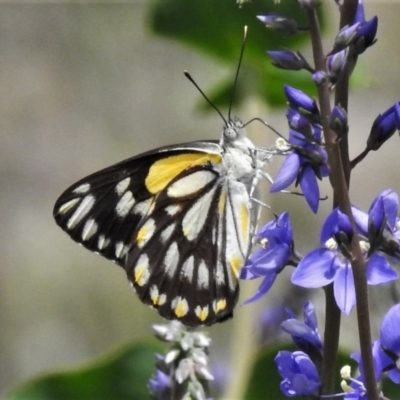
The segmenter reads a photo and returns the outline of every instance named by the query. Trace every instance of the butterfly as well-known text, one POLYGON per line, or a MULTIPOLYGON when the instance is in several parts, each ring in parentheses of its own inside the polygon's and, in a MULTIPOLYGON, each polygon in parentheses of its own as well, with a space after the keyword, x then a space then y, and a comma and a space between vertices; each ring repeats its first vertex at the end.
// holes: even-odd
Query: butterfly
POLYGON ((226 118, 217 110, 225 122, 220 140, 204 140, 158 148, 126 160, 88 176, 69 187, 57 200, 53 212, 56 222, 74 240, 87 248, 113 261, 125 270, 140 300, 156 309, 160 315, 170 320, 178 320, 187 326, 210 325, 223 321, 231 317, 239 294, 239 273, 249 254, 257 217, 252 199, 253 193, 264 166, 271 157, 271 153, 258 148, 247 138, 244 124, 237 118, 226 118))

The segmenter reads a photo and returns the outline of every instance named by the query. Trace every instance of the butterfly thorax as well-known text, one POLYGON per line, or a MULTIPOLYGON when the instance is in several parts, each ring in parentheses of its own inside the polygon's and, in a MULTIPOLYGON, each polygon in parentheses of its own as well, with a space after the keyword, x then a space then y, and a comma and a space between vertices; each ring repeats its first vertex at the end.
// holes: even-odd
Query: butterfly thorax
POLYGON ((247 138, 245 129, 241 120, 235 117, 224 126, 221 137, 220 144, 223 150, 223 159, 227 174, 230 179, 242 182, 250 185, 260 165, 254 165, 259 164, 255 156, 255 147, 251 140, 247 138))

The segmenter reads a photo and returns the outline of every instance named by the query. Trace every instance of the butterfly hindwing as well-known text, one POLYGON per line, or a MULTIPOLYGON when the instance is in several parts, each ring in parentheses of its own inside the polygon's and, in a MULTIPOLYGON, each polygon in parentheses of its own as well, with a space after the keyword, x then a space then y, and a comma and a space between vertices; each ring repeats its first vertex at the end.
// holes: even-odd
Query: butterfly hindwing
MULTIPOLYGON (((186 175, 192 181, 196 179, 203 183, 196 186, 199 190, 193 194, 186 185, 182 187, 182 196, 173 203, 163 203, 161 199, 171 199, 162 192, 158 196, 153 212, 141 223, 141 227, 136 233, 136 243, 130 251, 126 266, 128 275, 134 284, 138 295, 143 302, 157 308, 160 314, 168 319, 178 319, 187 325, 194 326, 201 324, 210 325, 229 318, 237 301, 239 291, 238 284, 239 269, 243 264, 248 251, 250 234, 249 199, 246 189, 241 183, 230 181, 216 174, 214 178, 208 182, 206 178, 208 172, 215 173, 202 169, 186 175), (232 222, 234 218, 241 226, 232 222), (199 179, 204 173, 204 180, 199 179)), ((184 185, 185 176, 180 176, 163 190, 167 191, 173 186, 184 185)))

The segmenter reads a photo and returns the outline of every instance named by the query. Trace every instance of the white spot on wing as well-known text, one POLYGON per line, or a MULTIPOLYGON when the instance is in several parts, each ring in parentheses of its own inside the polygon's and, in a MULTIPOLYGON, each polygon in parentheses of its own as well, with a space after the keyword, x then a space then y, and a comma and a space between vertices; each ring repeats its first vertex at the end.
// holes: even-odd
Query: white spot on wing
POLYGON ((213 181, 217 177, 214 173, 208 170, 199 170, 182 178, 175 182, 171 184, 167 190, 167 195, 173 198, 184 197, 195 193, 202 189, 209 183, 213 181))
POLYGON ((136 204, 133 209, 133 213, 138 214, 142 216, 144 216, 147 214, 151 207, 153 202, 153 198, 149 198, 149 199, 142 201, 136 204))
POLYGON ((177 224, 173 223, 168 226, 161 232, 160 237, 162 242, 165 243, 169 240, 172 234, 173 233, 176 226, 176 225, 177 224))
POLYGON ((173 216, 178 213, 181 209, 180 205, 170 205, 166 207, 165 210, 170 216, 173 216))
POLYGON ((89 183, 85 183, 83 184, 82 184, 73 190, 74 193, 81 194, 87 193, 90 189, 90 185, 89 183))
POLYGON ((116 258, 120 259, 124 257, 127 253, 129 249, 129 246, 124 244, 123 242, 117 242, 115 246, 115 252, 116 258))
POLYGON ((97 232, 98 226, 98 225, 93 218, 89 218, 86 222, 82 231, 82 239, 83 241, 88 240, 97 232))
POLYGON ((138 246, 142 248, 151 238, 153 235, 155 231, 156 225, 154 220, 155 219, 149 218, 143 225, 140 229, 137 235, 136 242, 138 246))
POLYGON ((122 218, 126 216, 128 214, 135 202, 135 200, 131 191, 127 191, 121 198, 118 202, 115 208, 115 211, 118 216, 118 217, 122 218))
POLYGON ((219 260, 217 263, 215 276, 217 284, 219 285, 223 285, 225 282, 225 278, 223 265, 219 260))
POLYGON ((78 197, 67 202, 60 206, 59 211, 60 214, 64 214, 67 212, 79 202, 80 200, 78 197))
POLYGON ((182 229, 185 236, 188 240, 193 240, 197 239, 199 234, 204 227, 207 218, 209 214, 210 208, 214 194, 217 188, 217 185, 205 194, 197 199, 187 212, 184 217, 182 221, 182 229))
POLYGON ((152 286, 150 289, 150 297, 154 305, 159 306, 165 304, 166 300, 166 294, 160 294, 157 286, 156 285, 152 285, 152 286))
POLYGON ((149 263, 149 259, 147 255, 143 253, 144 254, 141 254, 137 262, 136 263, 134 270, 134 278, 136 283, 140 286, 142 286, 146 284, 149 280, 150 276, 149 263))
POLYGON ((122 196, 123 192, 124 194, 130 184, 131 179, 129 176, 118 183, 115 188, 116 193, 120 196, 122 196))
POLYGON ((184 277, 188 279, 188 280, 190 283, 193 279, 194 261, 194 257, 193 255, 186 259, 182 266, 181 273, 184 277))
POLYGON ((175 273, 179 260, 179 255, 178 246, 176 242, 173 242, 169 247, 167 251, 166 252, 163 263, 165 267, 165 271, 168 276, 173 277, 175 273))
POLYGON ((208 288, 209 284, 209 272, 206 264, 204 260, 201 260, 200 265, 199 263, 198 271, 197 284, 199 288, 208 288))
POLYGON ((67 223, 67 227, 68 229, 72 229, 89 213, 93 206, 95 202, 95 199, 93 195, 88 195, 83 198, 81 202, 73 214, 70 218, 67 223))
POLYGON ((109 244, 110 243, 110 239, 106 239, 104 235, 99 235, 98 242, 98 249, 101 250, 105 249, 109 244))

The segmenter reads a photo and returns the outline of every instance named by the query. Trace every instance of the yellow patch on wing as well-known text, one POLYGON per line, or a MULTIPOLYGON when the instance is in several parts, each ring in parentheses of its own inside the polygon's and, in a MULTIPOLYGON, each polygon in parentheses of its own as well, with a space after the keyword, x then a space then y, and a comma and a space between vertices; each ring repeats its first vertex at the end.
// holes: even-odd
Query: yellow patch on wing
POLYGON ((209 308, 208 306, 202 307, 198 305, 195 309, 195 313, 198 318, 203 322, 208 316, 209 314, 209 308))
POLYGON ((147 255, 143 254, 139 257, 139 258, 135 267, 134 272, 134 279, 136 283, 140 286, 141 286, 145 285, 148 281, 150 277, 149 262, 147 255))
POLYGON ((226 202, 227 194, 224 190, 220 195, 218 206, 218 211, 220 215, 222 215, 225 208, 226 202))
POLYGON ((139 231, 136 238, 137 245, 142 248, 152 236, 155 230, 155 222, 153 219, 149 219, 142 227, 139 231))
POLYGON ((177 155, 165 157, 153 163, 149 170, 148 174, 145 180, 145 184, 148 191, 153 194, 157 194, 162 190, 179 174, 185 170, 198 166, 205 165, 209 163, 220 164, 222 160, 221 156, 217 154, 197 153, 185 153, 177 155))
POLYGON ((173 308, 176 316, 179 318, 185 316, 189 310, 189 308, 188 303, 186 299, 181 297, 176 297, 173 302, 172 305, 173 308))
POLYGON ((225 299, 221 299, 217 301, 214 301, 213 308, 214 308, 214 312, 217 313, 220 311, 224 310, 226 307, 226 301, 225 299))
POLYGON ((241 224, 240 227, 240 231, 242 243, 246 243, 249 239, 249 230, 250 226, 249 211, 247 205, 243 202, 241 203, 240 212, 240 220, 241 224))
POLYGON ((160 294, 158 290, 157 286, 153 285, 150 290, 150 297, 153 303, 153 305, 158 306, 165 304, 166 300, 166 294, 160 294))
POLYGON ((243 265, 244 261, 242 257, 238 256, 233 256, 229 261, 231 269, 235 277, 238 278, 240 270, 243 265))

